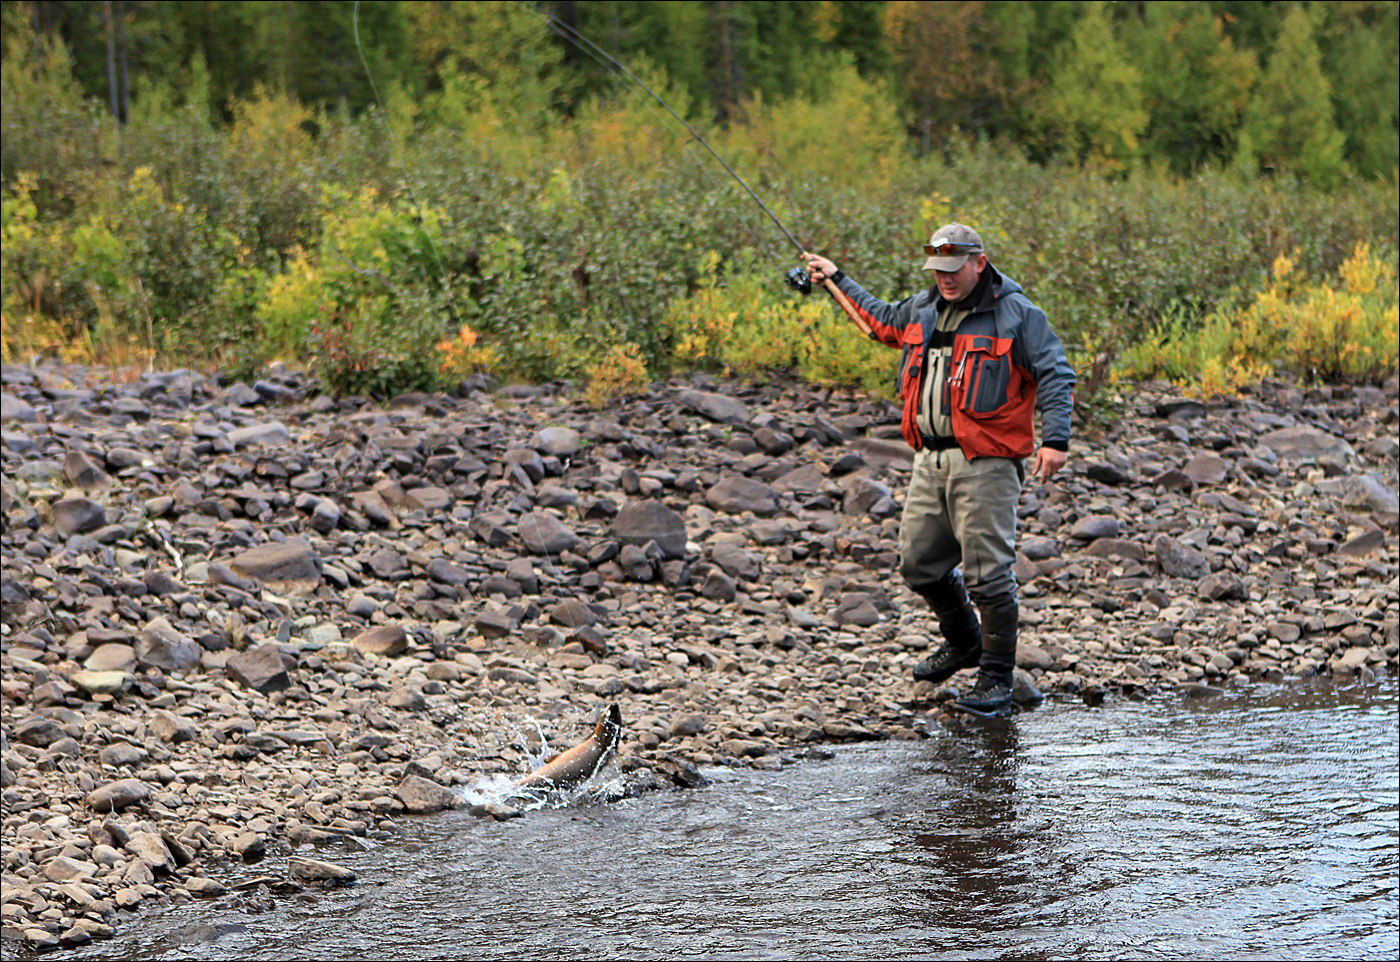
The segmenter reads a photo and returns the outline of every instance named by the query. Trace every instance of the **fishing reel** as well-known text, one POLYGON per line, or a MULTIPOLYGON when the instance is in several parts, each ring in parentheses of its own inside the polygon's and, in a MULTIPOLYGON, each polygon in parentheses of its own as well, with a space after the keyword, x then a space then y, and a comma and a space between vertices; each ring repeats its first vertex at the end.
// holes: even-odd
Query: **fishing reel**
POLYGON ((810 277, 807 272, 800 267, 793 267, 786 275, 785 279, 788 286, 795 291, 804 295, 810 295, 812 291, 812 285, 810 277))

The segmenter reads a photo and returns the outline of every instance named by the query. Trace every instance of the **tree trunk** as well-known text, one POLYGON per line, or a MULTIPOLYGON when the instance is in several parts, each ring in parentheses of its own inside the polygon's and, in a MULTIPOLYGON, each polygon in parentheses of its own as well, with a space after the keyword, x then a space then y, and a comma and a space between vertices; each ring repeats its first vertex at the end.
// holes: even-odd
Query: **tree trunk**
MULTIPOLYGON (((571 31, 578 31, 578 18, 577 3, 573 0, 557 0, 554 4, 557 18, 571 31)), ((570 69, 578 69, 580 57, 576 44, 565 41, 564 46, 564 62, 570 69)))
POLYGON ((109 95, 110 109, 115 122, 119 125, 120 121, 116 72, 114 30, 112 4, 111 0, 103 0, 103 15, 106 38, 106 62, 109 85, 109 95))
POLYGON ((719 120, 726 123, 729 119, 732 100, 732 49, 730 29, 730 5, 728 0, 719 0, 715 7, 719 31, 719 61, 717 69, 716 97, 719 120))
POLYGON ((130 115, 130 91, 128 69, 128 46, 124 22, 125 18, 121 0, 116 1, 118 51, 120 74, 120 94, 121 118, 123 122, 129 121, 130 115))

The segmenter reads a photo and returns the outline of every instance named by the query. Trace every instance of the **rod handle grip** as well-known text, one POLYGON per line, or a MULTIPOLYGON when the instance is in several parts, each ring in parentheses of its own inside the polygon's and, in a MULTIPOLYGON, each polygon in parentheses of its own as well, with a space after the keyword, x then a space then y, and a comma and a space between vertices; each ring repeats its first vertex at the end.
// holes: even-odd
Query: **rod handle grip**
POLYGON ((865 335, 871 336, 872 330, 862 314, 839 288, 832 279, 826 278, 823 285, 837 303, 865 335))

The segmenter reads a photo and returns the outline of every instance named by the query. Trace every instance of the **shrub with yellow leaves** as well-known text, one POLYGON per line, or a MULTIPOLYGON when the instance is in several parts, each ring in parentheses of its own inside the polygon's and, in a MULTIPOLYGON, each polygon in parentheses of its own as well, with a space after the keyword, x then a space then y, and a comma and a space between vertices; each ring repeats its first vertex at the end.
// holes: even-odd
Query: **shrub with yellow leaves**
POLYGON ((456 337, 445 339, 435 346, 441 357, 439 370, 444 380, 459 381, 474 373, 490 371, 499 360, 497 351, 492 346, 478 346, 478 333, 467 324, 463 324, 456 337))
POLYGON ((1125 352, 1119 374, 1139 378, 1166 377, 1190 393, 1207 396, 1232 394, 1279 368, 1312 381, 1373 380, 1400 371, 1400 291, 1395 254, 1378 255, 1363 241, 1338 270, 1339 284, 1311 281, 1297 273, 1295 257, 1281 256, 1275 259, 1269 284, 1247 303, 1211 313, 1197 324, 1181 312, 1160 323, 1149 338, 1125 352))
POLYGON ((639 346, 631 342, 613 346, 600 361, 585 368, 585 375, 588 383, 584 393, 584 401, 594 408, 602 408, 614 400, 642 392, 649 380, 649 374, 639 346))

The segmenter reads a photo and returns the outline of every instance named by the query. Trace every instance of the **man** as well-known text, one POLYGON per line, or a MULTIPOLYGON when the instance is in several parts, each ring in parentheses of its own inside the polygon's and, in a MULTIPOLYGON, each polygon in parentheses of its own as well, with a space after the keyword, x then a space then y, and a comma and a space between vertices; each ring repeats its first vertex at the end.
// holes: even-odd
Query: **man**
POLYGON ((823 256, 805 254, 814 284, 832 280, 847 299, 841 305, 861 329, 883 344, 903 348, 898 384, 903 403, 902 434, 916 452, 900 529, 901 573, 911 588, 927 600, 939 623, 944 643, 914 669, 914 678, 939 683, 965 667, 980 666, 975 686, 954 703, 973 714, 996 715, 1010 713, 1019 609, 1015 564, 1016 512, 1025 471, 1023 460, 1034 453, 1033 474, 1046 482, 1067 460, 1075 375, 1043 312, 1026 297, 1021 287, 989 264, 980 236, 969 226, 953 223, 936 231, 925 250, 936 285, 895 304, 871 296, 823 256), (1035 447, 1033 412, 1038 405, 1042 413, 1042 442, 1035 447))

